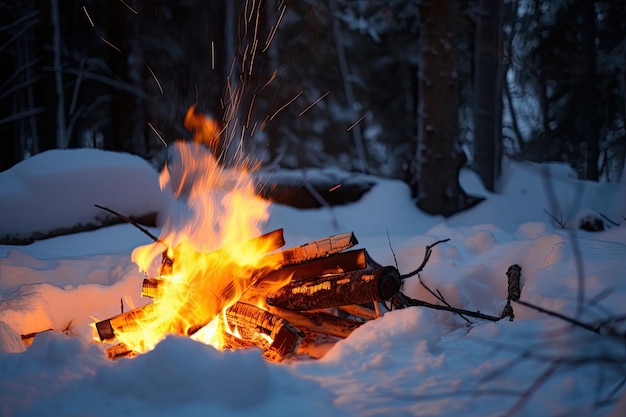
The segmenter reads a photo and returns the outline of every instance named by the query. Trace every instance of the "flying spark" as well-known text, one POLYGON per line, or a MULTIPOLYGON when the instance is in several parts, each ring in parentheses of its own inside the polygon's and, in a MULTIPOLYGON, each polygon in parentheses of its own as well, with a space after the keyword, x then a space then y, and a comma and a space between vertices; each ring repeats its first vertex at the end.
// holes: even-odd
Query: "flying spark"
POLYGON ((262 52, 265 52, 269 47, 274 37, 279 26, 287 6, 283 6, 279 17, 277 21, 276 25, 272 26, 269 33, 268 38, 266 41, 266 44, 262 52))
POLYGON ((342 184, 338 184, 334 186, 328 190, 328 192, 332 192, 338 189, 342 186, 342 184))
POLYGON ((348 128, 347 131, 350 131, 351 130, 365 118, 365 115, 363 115, 363 116, 348 128))
POLYGON ((215 52, 214 41, 211 41, 211 67, 214 71, 215 67, 215 52))
POLYGON ((107 40, 103 37, 101 35, 100 39, 104 42, 111 47, 116 50, 116 51, 121 53, 121 49, 116 46, 107 40))
POLYGON ((135 14, 138 14, 138 12, 129 5, 123 0, 120 0, 122 4, 126 7, 132 12, 135 14))
POLYGON ((92 19, 87 10, 86 6, 82 6, 82 8, 86 16, 87 17, 92 28, 95 27, 94 23, 92 19))
POLYGON ((302 115, 313 107, 320 101, 326 97, 330 92, 326 92, 325 94, 320 97, 311 104, 301 112, 298 115, 298 117, 302 116, 302 115))
POLYGON ((146 64, 147 69, 148 69, 156 83, 160 91, 161 95, 163 95, 164 94, 163 89, 160 83, 152 69, 151 69, 149 65, 146 64))
POLYGON ((298 94, 281 107, 271 116, 269 120, 272 120, 276 115, 290 104, 296 100, 299 96, 303 94, 303 91, 300 91, 298 94))
POLYGON ((159 133, 155 128, 149 121, 147 124, 149 124, 148 125, 160 140, 164 145, 166 148, 168 145, 161 135, 159 133))

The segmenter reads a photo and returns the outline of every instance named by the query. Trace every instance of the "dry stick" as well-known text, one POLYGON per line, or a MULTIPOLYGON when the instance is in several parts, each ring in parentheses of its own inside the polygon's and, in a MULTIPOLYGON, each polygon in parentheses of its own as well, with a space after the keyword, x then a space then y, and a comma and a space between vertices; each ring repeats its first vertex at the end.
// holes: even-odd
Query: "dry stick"
MULTIPOLYGON (((436 242, 431 245, 427 245, 425 251, 424 258, 420 266, 414 271, 410 273, 401 276, 401 279, 405 279, 415 275, 417 275, 420 283, 428 292, 441 302, 445 304, 448 308, 453 308, 445 299, 438 289, 436 293, 429 288, 422 280, 419 274, 423 269, 428 261, 432 253, 432 248, 441 243, 449 241, 449 237, 448 239, 440 240, 436 242)), ((469 319, 459 312, 456 313, 462 318, 469 324, 473 323, 469 319)))
MULTIPOLYGON (((453 308, 445 299, 439 290, 437 288, 437 294, 434 293, 422 280, 420 275, 418 273, 418 278, 421 285, 431 294, 437 299, 443 303, 447 306, 451 308, 453 308)), ((472 322, 460 313, 457 313, 460 317, 464 319, 468 324, 472 324, 472 322)))
POLYGON ((446 306, 435 304, 433 304, 420 300, 413 299, 400 292, 394 297, 403 305, 408 306, 414 306, 425 307, 440 310, 453 312, 458 314, 462 314, 466 316, 473 317, 496 322, 502 318, 485 314, 484 314, 479 311, 473 311, 446 306))
POLYGON ((440 240, 436 242, 431 245, 427 245, 426 247, 426 251, 424 257, 424 258, 420 266, 415 270, 409 273, 401 275, 400 278, 403 280, 409 278, 418 274, 422 271, 428 261, 430 257, 432 252, 432 248, 441 243, 442 243, 446 242, 450 240, 449 238, 441 240, 440 240))
POLYGON ((94 204, 95 207, 102 209, 109 212, 113 214, 119 218, 131 224, 137 228, 156 242, 165 244, 165 243, 146 229, 139 225, 138 223, 131 219, 113 210, 97 204, 94 204))

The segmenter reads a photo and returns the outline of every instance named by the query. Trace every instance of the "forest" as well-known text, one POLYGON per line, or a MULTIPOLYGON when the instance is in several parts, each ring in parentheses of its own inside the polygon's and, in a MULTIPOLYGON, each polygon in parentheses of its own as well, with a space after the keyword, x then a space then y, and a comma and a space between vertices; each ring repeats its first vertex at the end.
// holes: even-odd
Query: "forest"
POLYGON ((451 215, 477 203, 458 183, 458 170, 467 165, 477 172, 487 189, 497 192, 502 159, 566 162, 584 180, 614 182, 623 177, 626 148, 626 3, 621 0, 418 0, 255 0, 239 1, 217 0, 86 0, 0 1, 0 144, 0 172, 37 153, 56 148, 98 148, 137 154, 158 166, 164 162, 164 148, 175 140, 192 138, 189 114, 202 114, 215 121, 215 153, 222 164, 229 164, 240 150, 271 168, 333 167, 407 181, 419 208, 427 213, 451 215))

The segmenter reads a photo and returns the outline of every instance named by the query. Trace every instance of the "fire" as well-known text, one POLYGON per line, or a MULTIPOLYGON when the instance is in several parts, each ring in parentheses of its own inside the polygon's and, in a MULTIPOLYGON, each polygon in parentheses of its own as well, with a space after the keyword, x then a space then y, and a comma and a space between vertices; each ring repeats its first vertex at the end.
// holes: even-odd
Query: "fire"
POLYGON ((158 297, 135 317, 136 328, 128 328, 116 333, 116 340, 137 354, 150 350, 169 333, 188 335, 219 348, 223 345, 222 336, 225 310, 240 299, 241 295, 252 285, 262 272, 277 268, 277 259, 265 255, 273 249, 271 241, 255 238, 261 234, 261 226, 268 218, 268 203, 257 196, 249 169, 244 162, 237 168, 226 168, 218 163, 213 153, 216 149, 219 124, 206 117, 193 114, 193 106, 186 115, 185 126, 194 130, 194 142, 177 142, 160 177, 161 188, 171 190, 174 200, 170 216, 166 221, 158 242, 136 248, 132 254, 133 261, 145 272, 159 280, 158 297))

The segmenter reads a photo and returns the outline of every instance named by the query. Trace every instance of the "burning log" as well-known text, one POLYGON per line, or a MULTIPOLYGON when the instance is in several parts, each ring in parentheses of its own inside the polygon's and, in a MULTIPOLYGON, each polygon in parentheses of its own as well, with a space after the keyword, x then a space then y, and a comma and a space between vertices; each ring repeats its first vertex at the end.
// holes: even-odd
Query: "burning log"
MULTIPOLYGON (((280 248, 285 245, 283 230, 282 228, 264 234, 248 241, 248 245, 254 247, 259 247, 266 248, 267 252, 270 252, 280 248)), ((164 276, 171 275, 174 261, 174 257, 169 249, 163 252, 161 264, 159 271, 159 275, 164 276)), ((224 249, 219 249, 212 253, 213 255, 220 256, 220 252, 224 251, 224 249)))
POLYGON ((284 250, 267 256, 275 260, 282 266, 299 264, 316 259, 339 253, 358 244, 358 241, 352 232, 349 232, 324 238, 307 243, 297 247, 284 250))
POLYGON ((277 274, 283 275, 288 274, 292 281, 332 274, 340 274, 367 268, 366 257, 366 251, 362 249, 338 253, 299 264, 286 266, 270 273, 264 280, 271 279, 272 275, 277 274))
POLYGON ((390 266, 377 269, 357 271, 349 273, 290 282, 275 292, 267 296, 266 303, 271 306, 294 310, 311 310, 357 304, 363 304, 375 301, 385 301, 397 294, 401 285, 400 274, 395 267, 390 266))
POLYGON ((101 341, 113 341, 116 337, 116 333, 135 333, 141 331, 141 323, 147 321, 155 312, 155 304, 147 304, 143 306, 120 314, 105 320, 95 323, 96 330, 101 341))
POLYGON ((120 343, 111 347, 111 348, 107 349, 107 355, 108 359, 113 360, 120 358, 127 357, 132 357, 136 354, 124 344, 120 343))
MULTIPOLYGON (((301 264, 288 266, 272 271, 268 273, 258 280, 254 287, 249 290, 250 293, 263 293, 263 288, 271 285, 271 283, 292 280, 292 281, 332 274, 337 274, 365 269, 367 267, 365 250, 359 249, 340 253, 317 259, 301 264)), ((143 280, 141 295, 147 297, 154 299, 158 299, 161 294, 160 288, 165 284, 164 278, 147 278, 143 280)))
POLYGON ((283 318, 252 305, 239 302, 236 303, 226 311, 226 319, 230 327, 235 327, 240 334, 242 339, 257 344, 271 356, 277 355, 279 359, 291 356, 295 353, 303 338, 304 334, 293 325, 283 318))
POLYGON ((308 313, 285 309, 277 307, 268 306, 268 310, 272 313, 287 320, 288 322, 301 329, 306 329, 312 332, 321 333, 342 338, 346 338, 357 328, 361 326, 363 322, 341 318, 327 313, 308 313))

